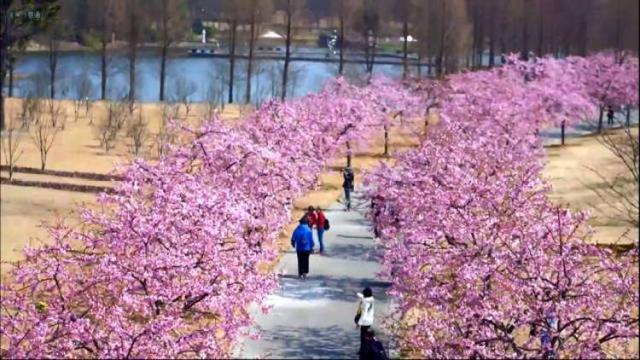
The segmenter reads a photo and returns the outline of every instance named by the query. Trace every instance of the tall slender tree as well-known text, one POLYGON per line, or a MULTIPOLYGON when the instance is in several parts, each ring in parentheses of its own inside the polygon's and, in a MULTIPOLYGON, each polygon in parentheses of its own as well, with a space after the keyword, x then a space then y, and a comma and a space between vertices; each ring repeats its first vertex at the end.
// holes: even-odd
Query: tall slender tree
POLYGON ((1 19, 0 24, 0 129, 4 129, 4 86, 9 60, 10 49, 14 47, 22 48, 27 40, 37 33, 46 29, 51 19, 55 18, 60 8, 55 0, 42 0, 38 1, 32 0, 19 1, 9 0, 2 0, 0 3, 0 14, 1 19))
POLYGON ((286 25, 285 48, 285 55, 283 71, 282 79, 281 98, 283 101, 286 97, 287 89, 287 82, 289 69, 291 40, 292 35, 291 31, 292 25, 293 10, 291 0, 286 0, 286 18, 287 16, 286 25))
POLYGON ((158 26, 158 30, 160 45, 160 63, 159 86, 159 101, 164 101, 166 94, 166 83, 168 56, 169 50, 174 41, 178 40, 186 31, 187 9, 185 0, 159 0, 159 3, 155 4, 157 8, 159 17, 158 26))

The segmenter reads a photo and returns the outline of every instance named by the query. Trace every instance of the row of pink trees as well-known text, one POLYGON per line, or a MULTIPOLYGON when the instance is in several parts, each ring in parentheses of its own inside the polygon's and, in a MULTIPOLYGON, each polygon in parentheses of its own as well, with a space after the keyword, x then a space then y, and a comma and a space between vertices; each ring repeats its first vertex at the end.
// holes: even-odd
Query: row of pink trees
POLYGON ((348 142, 360 142, 376 129, 379 109, 363 99, 376 98, 381 102, 388 96, 410 99, 411 95, 399 96, 400 87, 386 93, 370 94, 371 89, 355 87, 338 78, 327 85, 322 92, 286 103, 274 102, 266 104, 236 127, 228 127, 215 118, 197 129, 173 126, 184 141, 156 164, 141 160, 121 169, 124 178, 113 195, 99 195, 100 210, 83 209, 81 229, 59 225, 51 228, 52 244, 25 250, 25 259, 12 270, 10 280, 0 288, 2 297, 0 328, 3 356, 11 358, 76 357, 125 358, 228 357, 233 344, 251 322, 247 309, 252 302, 259 303, 276 286, 275 275, 260 268, 277 257, 277 237, 289 220, 293 200, 315 185, 324 163, 348 142))
MULTIPOLYGON (((552 204, 548 198, 550 186, 541 179, 543 151, 536 132, 549 124, 573 123, 593 115, 599 104, 593 96, 590 80, 601 59, 595 58, 539 59, 535 62, 521 62, 511 57, 510 64, 494 70, 454 75, 448 79, 439 102, 440 122, 430 128, 420 147, 397 157, 395 167, 381 166, 366 178, 374 205, 371 215, 386 251, 383 262, 386 275, 393 279, 391 293, 399 304, 394 328, 402 347, 424 358, 487 357, 491 358, 556 356, 582 358, 600 358, 616 350, 618 356, 627 354, 629 338, 639 337, 638 308, 638 260, 636 251, 616 256, 609 251, 586 243, 589 232, 584 213, 575 214, 552 204)), ((637 67, 630 67, 624 78, 638 79, 637 67)), ((627 86, 624 91, 638 93, 638 87, 627 86)))

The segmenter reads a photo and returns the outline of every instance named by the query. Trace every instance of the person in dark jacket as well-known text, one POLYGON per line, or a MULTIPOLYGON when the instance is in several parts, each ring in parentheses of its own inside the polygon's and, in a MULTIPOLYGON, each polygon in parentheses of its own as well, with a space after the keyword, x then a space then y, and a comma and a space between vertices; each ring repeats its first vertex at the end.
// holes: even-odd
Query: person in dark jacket
POLYGON ((607 111, 607 123, 609 126, 613 125, 614 121, 614 110, 612 106, 610 105, 609 104, 607 111))
POLYGON ((309 257, 315 245, 313 239, 312 231, 309 226, 307 217, 303 217, 300 221, 299 224, 292 234, 291 244, 296 250, 298 262, 298 270, 299 278, 305 279, 309 271, 309 257))
POLYGON ((364 336, 364 345, 359 355, 359 359, 364 360, 388 360, 388 356, 385 349, 383 345, 380 341, 375 338, 375 331, 372 329, 367 329, 364 336))
POLYGON ((350 167, 346 167, 343 171, 343 184, 342 184, 345 194, 346 210, 351 210, 351 194, 354 190, 354 175, 353 171, 350 167))

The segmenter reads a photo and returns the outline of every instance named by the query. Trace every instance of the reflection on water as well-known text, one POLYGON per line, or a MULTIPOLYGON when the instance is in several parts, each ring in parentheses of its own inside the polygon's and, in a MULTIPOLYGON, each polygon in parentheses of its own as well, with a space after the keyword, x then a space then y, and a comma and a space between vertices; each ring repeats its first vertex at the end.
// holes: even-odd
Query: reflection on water
MULTIPOLYGON (((181 57, 168 60, 166 81, 165 99, 178 101, 186 98, 193 102, 216 102, 228 100, 229 60, 224 58, 181 57)), ((74 98, 87 96, 93 99, 100 98, 100 55, 92 52, 64 52, 59 55, 58 66, 56 73, 55 98, 74 98)), ((29 53, 18 58, 15 73, 14 96, 49 96, 49 74, 47 53, 29 53)), ((319 90, 324 81, 336 75, 338 70, 338 63, 295 61, 290 64, 290 69, 287 92, 288 97, 297 97, 319 90)), ((283 66, 283 60, 254 60, 251 90, 251 103, 259 103, 274 97, 280 97, 283 66)), ((145 102, 157 101, 159 97, 159 80, 160 58, 152 52, 147 51, 141 53, 136 64, 136 99, 145 102)), ((113 54, 108 61, 107 98, 112 99, 124 98, 128 95, 129 69, 128 61, 123 54, 113 54)), ((246 97, 247 60, 236 59, 233 92, 233 102, 244 102, 246 97)), ((397 79, 402 73, 402 65, 375 64, 373 74, 380 74, 397 79)), ((349 63, 345 65, 345 76, 358 76, 364 74, 365 65, 349 63)), ((411 70, 415 72, 417 67, 413 66, 411 70)))

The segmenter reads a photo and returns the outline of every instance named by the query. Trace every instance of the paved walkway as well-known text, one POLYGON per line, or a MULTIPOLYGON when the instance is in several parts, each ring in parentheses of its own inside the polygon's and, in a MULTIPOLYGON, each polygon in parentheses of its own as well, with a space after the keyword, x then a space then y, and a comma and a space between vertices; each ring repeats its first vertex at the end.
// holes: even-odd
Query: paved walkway
MULTIPOLYGON (((388 300, 385 293, 389 284, 376 279, 376 273, 381 269, 376 260, 382 255, 374 249, 374 241, 367 222, 356 209, 365 209, 368 205, 355 194, 354 203, 356 211, 344 212, 343 205, 336 203, 324 212, 330 221, 331 229, 324 234, 324 239, 326 255, 311 255, 309 277, 305 280, 297 279, 297 261, 295 253, 292 249, 285 254, 277 266, 277 270, 285 270, 285 275, 280 278, 280 289, 268 298, 268 304, 273 306, 269 313, 263 314, 256 309, 252 310, 256 317, 256 325, 262 334, 260 341, 248 339, 236 349, 235 355, 244 358, 356 358, 359 345, 359 332, 354 323, 357 300, 356 292, 360 292, 367 286, 372 288, 375 299, 375 329, 378 337, 389 349, 389 342, 379 322, 388 314, 388 300)), ((314 240, 318 246, 315 231, 314 240)))

